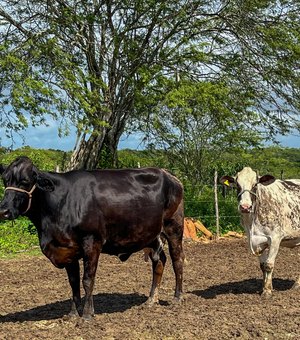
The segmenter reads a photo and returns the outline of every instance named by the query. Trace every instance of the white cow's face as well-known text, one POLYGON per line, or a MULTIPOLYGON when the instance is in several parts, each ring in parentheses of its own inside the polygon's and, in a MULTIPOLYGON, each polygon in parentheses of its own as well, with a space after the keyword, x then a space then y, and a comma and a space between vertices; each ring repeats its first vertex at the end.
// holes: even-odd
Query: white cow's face
POLYGON ((253 211, 255 204, 256 198, 257 184, 259 183, 259 179, 256 172, 249 167, 245 167, 244 169, 237 174, 236 179, 238 194, 239 205, 238 206, 240 213, 249 213, 253 211))
POLYGON ((235 177, 227 176, 223 176, 220 180, 221 183, 227 186, 236 186, 237 188, 238 199, 239 203, 238 207, 239 211, 243 214, 248 214, 254 211, 255 204, 257 196, 256 191, 257 193, 257 185, 259 184, 268 185, 274 182, 275 178, 271 175, 266 175, 259 177, 256 172, 249 167, 244 167, 235 177))

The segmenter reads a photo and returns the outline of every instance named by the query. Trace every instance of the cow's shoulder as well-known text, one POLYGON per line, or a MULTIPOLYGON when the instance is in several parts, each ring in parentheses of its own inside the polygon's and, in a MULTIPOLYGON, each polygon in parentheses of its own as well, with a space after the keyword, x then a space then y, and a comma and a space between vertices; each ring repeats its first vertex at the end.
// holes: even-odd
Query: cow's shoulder
POLYGON ((269 197, 274 197, 285 195, 291 196, 295 195, 300 197, 300 181, 299 179, 295 179, 281 180, 277 179, 271 184, 266 186, 262 185, 259 186, 260 190, 264 193, 268 194, 269 197))
POLYGON ((260 186, 260 189, 258 193, 258 198, 256 215, 262 225, 268 225, 270 229, 274 229, 274 225, 280 225, 283 220, 285 221, 285 229, 294 229, 295 227, 300 225, 300 180, 277 180, 269 186, 260 186))

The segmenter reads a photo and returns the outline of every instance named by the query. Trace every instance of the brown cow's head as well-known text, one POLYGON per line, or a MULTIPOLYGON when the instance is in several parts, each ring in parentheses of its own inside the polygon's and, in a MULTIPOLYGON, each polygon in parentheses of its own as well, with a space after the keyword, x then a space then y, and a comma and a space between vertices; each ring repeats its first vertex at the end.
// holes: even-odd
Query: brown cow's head
POLYGON ((253 212, 256 199, 257 184, 268 185, 275 181, 275 177, 271 175, 266 175, 259 177, 256 172, 249 167, 244 167, 235 177, 227 176, 222 176, 219 181, 224 185, 231 187, 236 186, 237 190, 238 197, 239 203, 239 211, 242 213, 248 213, 253 212))
POLYGON ((31 160, 27 157, 21 156, 23 157, 19 157, 8 166, 0 165, 0 170, 5 188, 5 193, 2 201, 0 204, 0 217, 8 219, 16 219, 19 215, 24 214, 30 209, 31 201, 31 197, 37 187, 38 188, 47 191, 53 191, 54 189, 53 183, 41 173, 38 170, 33 164, 31 160))

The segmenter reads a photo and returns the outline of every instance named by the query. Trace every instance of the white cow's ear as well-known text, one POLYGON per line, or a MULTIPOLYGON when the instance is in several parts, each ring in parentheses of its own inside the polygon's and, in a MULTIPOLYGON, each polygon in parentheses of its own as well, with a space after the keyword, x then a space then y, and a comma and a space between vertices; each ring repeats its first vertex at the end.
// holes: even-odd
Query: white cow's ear
POLYGON ((275 180, 276 178, 274 176, 267 174, 268 175, 264 175, 260 177, 258 183, 265 185, 265 186, 268 185, 272 184, 275 180))
POLYGON ((229 187, 233 187, 235 184, 235 178, 231 176, 222 176, 219 180, 220 183, 225 186, 229 187))

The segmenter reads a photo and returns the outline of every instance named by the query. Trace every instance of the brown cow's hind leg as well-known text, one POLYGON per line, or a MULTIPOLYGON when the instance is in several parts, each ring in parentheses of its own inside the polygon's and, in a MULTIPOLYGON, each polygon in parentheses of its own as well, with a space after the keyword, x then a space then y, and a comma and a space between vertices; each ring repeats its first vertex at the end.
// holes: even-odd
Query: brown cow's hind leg
POLYGON ((168 243, 169 243, 169 247, 170 255, 172 260, 173 270, 174 270, 176 283, 175 288, 175 294, 174 292, 175 301, 181 301, 183 289, 182 287, 183 285, 183 271, 184 255, 181 242, 178 242, 178 240, 171 239, 168 243))
POLYGON ((92 236, 91 236, 85 240, 83 249, 84 249, 83 263, 84 263, 83 285, 85 292, 85 300, 84 304, 82 317, 87 320, 90 320, 94 315, 93 294, 92 296, 95 278, 98 262, 99 257, 101 249, 99 242, 96 242, 92 236))
POLYGON ((149 254, 150 257, 152 262, 152 269, 153 273, 152 284, 149 297, 147 301, 147 306, 151 306, 159 301, 158 298, 158 291, 161 281, 166 261, 166 256, 163 250, 161 250, 159 254, 159 259, 157 260, 155 255, 153 258, 153 254, 151 251, 149 254))
POLYGON ((184 254, 182 245, 183 229, 183 216, 175 214, 174 219, 170 219, 164 223, 164 233, 167 239, 168 244, 169 248, 169 251, 171 258, 176 281, 174 298, 175 296, 175 302, 180 301, 182 296, 183 272, 184 254))

